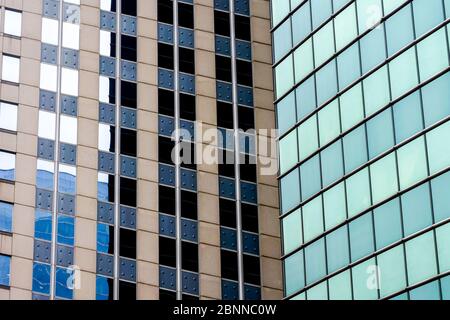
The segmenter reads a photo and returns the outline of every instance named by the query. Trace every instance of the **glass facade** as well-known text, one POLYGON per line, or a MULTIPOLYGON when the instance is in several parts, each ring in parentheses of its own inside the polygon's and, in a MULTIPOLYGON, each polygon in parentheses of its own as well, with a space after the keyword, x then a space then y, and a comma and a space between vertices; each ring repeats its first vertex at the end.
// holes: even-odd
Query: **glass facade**
POLYGON ((450 185, 450 151, 447 141, 450 136, 450 96, 449 27, 450 2, 440 0, 419 0, 407 1, 375 0, 338 1, 324 0, 285 0, 272 2, 272 27, 276 109, 279 134, 279 175, 285 296, 290 299, 448 299, 448 273, 450 269, 450 204, 445 195, 450 185))

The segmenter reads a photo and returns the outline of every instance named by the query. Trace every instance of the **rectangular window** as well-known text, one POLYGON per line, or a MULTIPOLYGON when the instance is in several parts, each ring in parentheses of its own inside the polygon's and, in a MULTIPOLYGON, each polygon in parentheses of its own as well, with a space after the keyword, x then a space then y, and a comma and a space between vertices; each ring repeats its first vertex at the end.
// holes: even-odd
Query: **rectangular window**
POLYGON ((11 257, 2 255, 0 255, 0 285, 5 286, 9 286, 10 284, 10 267, 11 257))
POLYGON ((7 103, 3 102, 0 102, 0 128, 13 131, 17 131, 17 105, 7 103))
POLYGON ((9 232, 13 231, 12 230, 12 221, 13 205, 9 203, 1 202, 0 203, 0 231, 9 232))
POLYGON ((20 58, 18 57, 3 55, 2 66, 2 80, 17 83, 19 82, 20 66, 20 58))
POLYGON ((5 9, 4 26, 4 33, 10 35, 19 37, 21 36, 22 14, 21 12, 5 9))
POLYGON ((15 179, 15 154, 10 153, 6 152, 0 151, 0 180, 7 180, 14 181, 15 179))

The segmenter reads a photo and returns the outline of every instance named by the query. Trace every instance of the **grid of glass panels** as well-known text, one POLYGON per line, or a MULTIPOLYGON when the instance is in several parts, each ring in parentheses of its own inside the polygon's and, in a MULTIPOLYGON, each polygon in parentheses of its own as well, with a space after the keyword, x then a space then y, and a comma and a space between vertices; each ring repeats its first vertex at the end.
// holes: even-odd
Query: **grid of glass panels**
POLYGON ((275 51, 275 72, 277 97, 277 122, 279 130, 281 209, 285 280, 285 296, 312 299, 369 299, 386 298, 411 288, 404 296, 413 300, 416 283, 429 280, 440 289, 431 292, 442 299, 441 280, 432 281, 448 271, 448 233, 439 230, 448 230, 450 206, 443 195, 448 186, 449 150, 445 142, 449 136, 450 96, 447 89, 450 84, 449 48, 447 19, 450 9, 448 1, 373 1, 355 0, 334 2, 320 22, 315 24, 314 0, 303 2, 299 7, 291 0, 292 13, 281 22, 289 12, 289 1, 272 2, 275 51), (435 246, 426 248, 428 265, 419 271, 411 262, 428 240, 435 246), (360 15, 366 13, 369 5, 372 13, 378 9, 378 22, 368 29, 360 15), (376 276, 373 287, 367 286, 372 268, 376 276), (403 269, 394 260, 403 256, 406 262, 403 269), (292 28, 292 32, 276 32, 280 28, 292 28), (305 30, 301 39, 294 33, 305 30), (394 276, 391 272, 394 264, 397 268, 394 276), (276 42, 285 47, 276 49, 276 42))

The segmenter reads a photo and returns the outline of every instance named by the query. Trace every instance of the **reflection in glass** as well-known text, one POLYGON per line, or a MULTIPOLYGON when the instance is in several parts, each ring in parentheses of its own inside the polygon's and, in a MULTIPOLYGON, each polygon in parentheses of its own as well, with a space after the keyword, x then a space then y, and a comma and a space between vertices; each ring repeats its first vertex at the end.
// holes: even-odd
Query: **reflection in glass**
POLYGON ((63 47, 72 49, 77 50, 79 50, 79 33, 80 29, 79 25, 70 23, 63 22, 63 47))
POLYGON ((116 35, 115 33, 103 30, 100 30, 100 55, 104 56, 115 57, 116 51, 116 35))
POLYGON ((73 217, 60 214, 58 216, 58 220, 57 224, 58 228, 57 235, 57 243, 72 246, 74 245, 74 217, 73 217))
POLYGON ((0 128, 13 131, 17 131, 17 105, 9 104, 10 103, 1 102, 0 105, 0 128))
POLYGON ((67 143, 76 145, 77 143, 77 119, 78 118, 61 115, 60 120, 60 141, 64 143, 67 143))
POLYGON ((73 295, 73 290, 68 287, 68 284, 71 283, 70 279, 68 278, 72 276, 73 270, 72 270, 59 267, 57 268, 56 269, 56 288, 55 293, 57 297, 67 299, 72 299, 73 295))
POLYGON ((46 18, 42 18, 42 29, 41 40, 42 42, 54 45, 58 45, 58 21, 53 19, 46 18))
POLYGON ((115 104, 115 79, 110 78, 102 76, 100 76, 99 79, 99 98, 100 102, 115 104))
POLYGON ((11 56, 3 55, 2 74, 2 80, 18 83, 19 82, 20 66, 20 59, 16 57, 11 56))
POLYGON ((62 94, 65 94, 73 96, 78 96, 78 71, 76 70, 66 68, 62 68, 61 81, 61 90, 62 94))
POLYGON ((56 92, 57 88, 57 68, 55 65, 51 65, 43 63, 41 63, 40 84, 40 88, 46 90, 56 92))
POLYGON ((98 189, 98 193, 97 197, 99 201, 110 202, 114 202, 114 177, 113 175, 109 175, 105 173, 98 173, 98 183, 97 181, 98 189))
POLYGON ((38 137, 43 138, 52 140, 56 140, 55 139, 56 114, 48 112, 40 110, 39 113, 38 137))
POLYGON ((54 163, 49 161, 46 161, 39 159, 37 161, 37 179, 36 186, 40 189, 53 190, 54 188, 53 181, 54 183, 54 163))
POLYGON ((114 227, 106 224, 98 223, 97 228, 97 251, 101 253, 112 254, 114 254, 114 227))
POLYGON ((44 240, 51 241, 52 227, 52 216, 51 212, 40 210, 37 209, 35 213, 35 238, 38 239, 44 240))
POLYGON ((13 205, 8 203, 2 202, 0 202, 0 231, 9 232, 13 231, 12 230, 12 223, 13 205))
POLYGON ((58 192, 69 194, 75 194, 76 192, 76 167, 65 165, 61 165, 60 163, 59 167, 58 186, 58 192))
POLYGON ((116 127, 101 123, 99 125, 99 129, 98 146, 99 150, 110 152, 114 152, 115 150, 115 128, 116 127))
POLYGON ((3 152, 0 151, 0 179, 14 181, 15 179, 15 154, 3 152))
POLYGON ((7 34, 20 37, 21 35, 22 14, 19 12, 6 9, 5 12, 5 16, 4 33, 7 34))
POLYGON ((0 255, 0 285, 7 286, 11 285, 10 284, 10 271, 11 257, 2 255, 0 255))

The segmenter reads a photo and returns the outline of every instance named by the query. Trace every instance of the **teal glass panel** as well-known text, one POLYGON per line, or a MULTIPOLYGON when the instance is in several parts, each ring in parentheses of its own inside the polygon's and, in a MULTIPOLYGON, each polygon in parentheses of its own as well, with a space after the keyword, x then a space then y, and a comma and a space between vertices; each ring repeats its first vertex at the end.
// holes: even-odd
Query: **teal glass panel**
POLYGON ((448 172, 436 178, 431 181, 432 194, 433 206, 434 218, 435 222, 439 222, 444 220, 450 217, 450 198, 448 195, 448 190, 450 190, 450 172, 448 172))
POLYGON ((415 0, 413 3, 414 27, 415 27, 416 38, 421 36, 428 31, 432 29, 444 20, 444 16, 443 5, 442 1, 419 0, 415 0))
POLYGON ((364 97, 365 110, 366 116, 372 115, 374 113, 384 106, 388 104, 390 100, 389 82, 388 77, 387 68, 388 67, 384 66, 371 75, 363 81, 364 97))
POLYGON ((376 266, 376 262, 374 258, 373 258, 359 264, 352 268, 353 290, 355 300, 371 300, 378 299, 378 288, 379 284, 377 267, 376 266))
POLYGON ((422 88, 423 110, 424 110, 425 126, 433 124, 449 115, 450 115, 450 90, 447 89, 450 87, 450 72, 445 74, 422 88))
MULTIPOLYGON (((449 65, 448 52, 447 42, 446 35, 446 28, 442 28, 435 32, 419 43, 418 42, 417 48, 419 67, 419 71, 421 82, 422 82, 443 70, 443 69, 449 65)), ((435 3, 438 1, 429 1, 435 3)))
POLYGON ((355 6, 356 5, 352 4, 343 11, 336 16, 334 20, 335 31, 336 47, 336 51, 339 51, 349 44, 352 40, 356 38, 358 32, 357 29, 357 22, 356 15, 355 6))
POLYGON ((280 140, 279 144, 280 148, 279 152, 280 160, 280 173, 282 174, 292 167, 298 162, 297 137, 297 132, 298 131, 294 130, 280 140))
POLYGON ((361 55, 362 69, 363 74, 367 73, 370 70, 381 63, 386 59, 386 45, 384 33, 384 24, 383 24, 369 32, 369 33, 360 40, 361 55))
POLYGON ((423 136, 418 138, 404 146, 397 151, 397 155, 399 170, 400 185, 400 189, 402 190, 425 178, 427 175, 427 164, 425 150, 424 140, 423 136))
POLYGON ((320 196, 314 199, 306 204, 306 205, 302 207, 303 220, 304 232, 304 241, 307 242, 313 239, 323 233, 324 229, 322 204, 322 197, 320 196))
POLYGON ((284 218, 282 222, 283 228, 283 242, 284 254, 290 253, 292 251, 297 248, 303 243, 302 238, 302 225, 301 210, 299 209, 290 214, 284 218))
POLYGON ((359 48, 359 42, 354 44, 348 48, 337 57, 338 74, 339 86, 339 90, 341 90, 349 85, 360 77, 361 73, 360 67, 359 48))
POLYGON ((352 262, 356 261, 361 258, 373 252, 374 250, 374 239, 373 234, 372 213, 370 212, 366 214, 351 222, 349 226, 350 237, 351 255, 352 262))
POLYGON ((429 185, 430 184, 426 183, 404 194, 401 198, 404 230, 405 236, 408 236, 432 224, 432 214, 429 185))
POLYGON ((408 0, 383 0, 384 14, 385 15, 387 15, 392 12, 403 4, 403 3, 408 0))
POLYGON ((402 238, 402 223, 400 209, 400 202, 398 198, 396 198, 379 207, 374 210, 375 237, 376 239, 376 249, 378 250, 399 240, 402 238))
POLYGON ((352 295, 351 276, 350 271, 348 270, 337 275, 329 279, 329 300, 352 300, 352 295))
POLYGON ((361 34, 369 29, 373 29, 378 24, 381 19, 383 15, 382 6, 381 0, 357 0, 356 3, 357 7, 358 19, 358 25, 360 33, 361 34))
POLYGON ((333 60, 327 64, 323 67, 316 73, 317 93, 317 101, 319 106, 321 105, 334 96, 337 92, 336 62, 336 60, 333 60))
MULTIPOLYGON (((414 35, 413 22, 411 12, 412 14, 410 4, 399 11, 391 17, 385 22, 386 28, 387 45, 388 49, 388 55, 390 56, 402 48, 410 43, 414 40, 414 35)), ((384 4, 392 0, 385 1, 384 0, 384 4)))
POLYGON ((313 54, 312 41, 310 38, 294 51, 294 57, 295 83, 297 83, 304 79, 307 75, 313 71, 314 67, 314 61, 313 54))
POLYGON ((403 245, 400 245, 379 255, 377 259, 378 265, 380 269, 380 294, 382 298, 400 291, 406 287, 405 263, 403 245))
POLYGON ((342 144, 341 140, 334 143, 321 152, 322 179, 324 187, 328 185, 342 177, 344 169, 343 167, 342 144))
POLYGON ((292 48, 291 31, 291 21, 288 19, 275 30, 273 34, 273 45, 274 59, 276 63, 279 60, 292 48))
POLYGON ((395 296, 395 297, 389 299, 389 300, 396 301, 407 301, 409 300, 408 293, 403 293, 403 294, 395 296))
POLYGON ((309 35, 311 31, 311 21, 310 6, 310 2, 307 2, 293 14, 292 18, 292 25, 295 26, 292 31, 293 33, 293 41, 294 45, 299 43, 305 39, 309 35))
POLYGON ((296 93, 292 92, 278 103, 276 108, 277 112, 277 120, 279 132, 281 134, 285 133, 288 129, 294 126, 296 122, 296 111, 295 94, 296 93))
POLYGON ((367 168, 352 176, 347 179, 346 184, 348 211, 348 216, 352 217, 367 208, 371 206, 370 190, 368 170, 367 168))
POLYGON ((316 107, 316 103, 315 86, 314 76, 312 76, 305 81, 296 89, 297 105, 297 120, 303 119, 307 115, 311 113, 316 107))
POLYGON ((374 163, 370 166, 370 170, 372 191, 372 199, 373 203, 378 203, 394 194, 398 191, 397 170, 395 153, 392 153, 374 163))
POLYGON ((299 251, 285 259, 284 264, 285 280, 285 285, 286 295, 289 295, 301 289, 305 286, 304 274, 303 251, 299 251))
POLYGON ((442 299, 445 300, 450 300, 450 276, 446 276, 448 277, 445 277, 440 280, 441 284, 442 292, 442 299))
POLYGON ((343 138, 344 153, 345 173, 349 173, 363 164, 367 162, 367 147, 366 132, 363 124, 348 134, 343 138))
POLYGON ((305 252, 306 279, 306 283, 310 284, 322 278, 326 275, 326 270, 325 253, 324 240, 323 238, 319 240, 306 247, 305 252))
POLYGON ((429 300, 440 300, 440 290, 439 281, 433 281, 433 282, 426 284, 415 289, 410 291, 409 293, 410 297, 410 300, 422 300, 420 301, 429 300))
POLYGON ((416 53, 415 46, 394 59, 393 61, 389 63, 390 76, 390 80, 392 93, 392 98, 395 99, 399 97, 417 85, 419 82, 416 65, 417 65, 416 53))
POLYGON ((289 13, 290 9, 290 0, 279 0, 277 1, 272 1, 272 11, 271 9, 272 17, 272 21, 274 26, 276 25, 289 13))
POLYGON ((432 231, 411 240, 406 243, 406 256, 408 275, 408 284, 412 285, 430 278, 435 275, 436 275, 437 271, 435 251, 435 246, 433 233, 432 231))
POLYGON ((328 18, 331 16, 332 12, 332 4, 331 0, 312 0, 314 1, 310 1, 311 5, 312 17, 312 21, 313 29, 317 28, 320 25, 328 18))
POLYGON ((342 222, 346 220, 346 210, 345 187, 344 182, 341 183, 326 191, 323 195, 324 206, 325 222, 325 229, 327 230, 337 225, 342 222))
POLYGON ((433 174, 449 166, 450 164, 450 144, 448 143, 450 138, 450 122, 447 122, 426 134, 427 141, 428 157, 430 170, 430 174, 433 174))
POLYGON ((399 143, 412 136, 423 129, 423 123, 421 105, 421 100, 420 93, 419 94, 418 90, 400 101, 394 105, 393 109, 395 129, 395 133, 396 143, 399 143))
POLYGON ((436 238, 438 255, 439 265, 439 270, 441 273, 446 272, 450 270, 450 223, 446 224, 436 229, 436 238))
POLYGON ((311 155, 318 147, 318 140, 317 119, 317 115, 314 115, 301 124, 298 129, 298 136, 299 158, 301 161, 311 155))
POLYGON ((331 273, 345 266, 350 263, 349 248, 348 237, 347 224, 329 234, 326 237, 327 251, 327 255, 328 273, 331 273))
POLYGON ((328 291, 327 282, 325 281, 313 287, 306 292, 307 300, 328 300, 328 291))
POLYGON ((318 192, 321 188, 320 169, 320 165, 319 156, 317 155, 312 158, 304 163, 300 168, 301 172, 300 177, 301 175, 301 191, 302 199, 305 200, 313 195, 318 192))
POLYGON ((323 108, 318 112, 319 128, 319 137, 320 147, 326 144, 334 139, 338 136, 340 132, 339 109, 339 104, 337 99, 330 103, 330 104, 323 108))
POLYGON ((363 102, 362 87, 361 83, 354 86, 341 95, 339 99, 340 103, 341 116, 342 124, 342 132, 346 131, 361 121, 364 117, 364 109, 363 102))
POLYGON ((387 109, 369 121, 367 123, 368 146, 369 154, 369 159, 371 159, 386 151, 390 148, 395 145, 394 138, 394 133, 392 123, 392 117, 391 110, 387 109))
POLYGON ((289 210, 293 208, 300 203, 300 195, 299 172, 297 168, 291 172, 287 175, 281 179, 280 185, 281 189, 281 197, 282 213, 288 212, 289 210))
POLYGON ((290 55, 279 64, 277 66, 275 69, 276 91, 276 94, 278 98, 284 94, 293 86, 294 82, 293 67, 292 56, 290 55))

